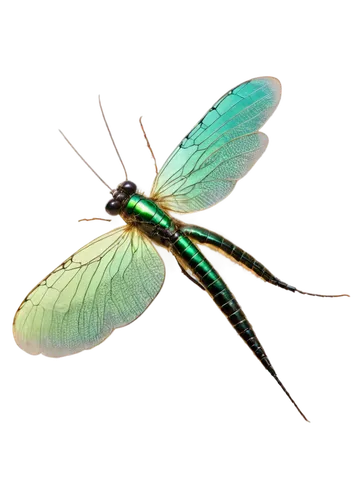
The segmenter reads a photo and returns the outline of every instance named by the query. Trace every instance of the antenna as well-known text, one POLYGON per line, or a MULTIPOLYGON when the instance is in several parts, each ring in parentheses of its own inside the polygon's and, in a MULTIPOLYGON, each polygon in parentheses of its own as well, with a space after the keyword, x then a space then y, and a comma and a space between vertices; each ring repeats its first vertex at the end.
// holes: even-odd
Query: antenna
POLYGON ((158 174, 158 170, 155 156, 151 147, 142 123, 142 118, 141 116, 139 120, 144 136, 144 137, 147 143, 147 145, 150 151, 154 161, 155 166, 156 174, 158 174))
POLYGON ((98 91, 97 96, 97 108, 103 124, 104 130, 105 131, 112 149, 113 153, 115 157, 118 162, 118 164, 122 169, 123 179, 129 179, 129 174, 128 169, 121 152, 118 146, 118 141, 115 137, 110 123, 109 122, 106 111, 103 105, 103 98, 98 91))

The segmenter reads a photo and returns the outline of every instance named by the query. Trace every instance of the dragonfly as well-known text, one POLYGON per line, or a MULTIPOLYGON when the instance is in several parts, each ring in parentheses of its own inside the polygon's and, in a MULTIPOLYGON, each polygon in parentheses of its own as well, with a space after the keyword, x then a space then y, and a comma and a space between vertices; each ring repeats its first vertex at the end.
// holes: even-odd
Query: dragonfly
POLYGON ((204 245, 220 252, 268 283, 289 291, 324 297, 337 297, 345 295, 321 295, 304 292, 280 280, 252 256, 224 237, 205 228, 180 222, 172 213, 190 213, 206 209, 218 203, 230 194, 239 179, 245 176, 264 152, 268 143, 267 135, 259 131, 278 106, 281 95, 281 83, 274 77, 259 77, 240 84, 220 98, 180 143, 158 172, 156 161, 143 127, 143 132, 155 163, 156 175, 149 198, 141 193, 134 182, 128 180, 127 172, 114 141, 99 100, 101 111, 111 139, 124 169, 125 179, 113 190, 87 163, 65 136, 66 140, 85 163, 109 189, 112 196, 105 208, 110 216, 120 216, 127 224, 98 237, 73 254, 40 282, 26 297, 16 312, 13 325, 14 338, 20 348, 32 355, 42 354, 51 357, 60 357, 74 354, 100 344, 116 329, 132 323, 146 310, 161 290, 165 277, 165 266, 153 243, 164 247, 175 257, 183 274, 209 295, 241 338, 286 394, 303 418, 308 421, 280 380, 254 330, 236 299, 218 272, 198 247, 204 245))

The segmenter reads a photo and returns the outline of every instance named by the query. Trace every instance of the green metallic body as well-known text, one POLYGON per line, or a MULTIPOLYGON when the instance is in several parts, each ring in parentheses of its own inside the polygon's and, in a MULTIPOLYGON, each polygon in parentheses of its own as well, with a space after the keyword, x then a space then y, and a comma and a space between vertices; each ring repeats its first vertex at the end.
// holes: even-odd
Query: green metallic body
POLYGON ((220 251, 267 282, 293 292, 305 293, 279 280, 252 256, 221 236, 198 226, 187 225, 172 217, 168 212, 189 213, 209 208, 227 197, 240 179, 246 175, 267 148, 268 138, 260 130, 275 110, 280 100, 281 88, 279 81, 271 77, 262 77, 249 80, 233 88, 219 99, 179 144, 156 175, 149 198, 137 192, 137 186, 127 178, 113 190, 109 188, 112 196, 106 206, 106 212, 113 216, 120 215, 127 223, 92 241, 73 254, 37 285, 25 298, 16 312, 13 325, 14 338, 19 346, 30 354, 42 354, 53 357, 67 356, 95 346, 107 338, 115 329, 128 325, 143 313, 159 293, 165 278, 165 266, 151 241, 164 247, 173 254, 185 275, 208 293, 236 331, 285 392, 301 414, 305 418, 279 379, 253 329, 235 298, 221 277, 196 245, 203 244, 220 251))
POLYGON ((243 261, 243 257, 245 253, 219 235, 210 232, 205 229, 192 226, 185 226, 177 220, 172 218, 153 201, 139 194, 134 194, 129 200, 121 216, 128 224, 133 225, 152 239, 157 243, 165 247, 173 254, 184 269, 189 270, 211 297, 233 327, 268 371, 276 378, 278 378, 262 346, 240 306, 224 281, 209 261, 200 251, 190 237, 201 243, 210 243, 222 249, 227 253, 242 261, 247 268, 254 269, 268 281, 274 282, 267 278, 268 275, 274 279, 276 284, 281 282, 275 278, 260 264, 247 254, 243 261))
POLYGON ((234 296, 224 281, 207 258, 203 255, 194 242, 210 245, 220 250, 248 269, 266 281, 293 292, 297 289, 282 282, 251 256, 235 245, 218 234, 201 227, 185 225, 178 220, 173 218, 154 201, 140 194, 136 193, 130 197, 120 216, 130 225, 134 227, 158 244, 165 247, 174 255, 182 269, 188 277, 205 289, 239 335, 246 343, 257 358, 275 379, 304 418, 307 420, 279 379, 251 325, 234 296))
POLYGON ((136 193, 131 196, 121 215, 122 218, 130 225, 137 227, 140 231, 144 233, 157 243, 163 246, 167 246, 171 235, 177 230, 177 226, 172 218, 152 200, 147 198, 143 195, 136 193))
POLYGON ((264 266, 249 254, 234 244, 217 233, 211 232, 204 228, 198 226, 186 225, 181 228, 184 233, 195 241, 212 247, 222 252, 229 257, 265 281, 282 288, 294 292, 298 290, 296 288, 283 282, 276 277, 264 266))

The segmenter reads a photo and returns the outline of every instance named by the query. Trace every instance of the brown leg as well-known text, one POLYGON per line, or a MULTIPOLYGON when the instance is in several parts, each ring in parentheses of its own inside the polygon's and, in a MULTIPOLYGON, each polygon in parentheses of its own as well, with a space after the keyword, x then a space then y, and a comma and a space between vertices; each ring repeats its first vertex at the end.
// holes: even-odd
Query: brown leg
POLYGON ((148 152, 148 154, 151 158, 153 163, 153 176, 154 178, 157 174, 159 170, 159 165, 158 156, 154 149, 154 147, 150 138, 150 136, 147 131, 147 127, 144 124, 144 115, 139 115, 141 116, 137 116, 137 121, 138 127, 142 136, 144 140, 145 147, 148 152))

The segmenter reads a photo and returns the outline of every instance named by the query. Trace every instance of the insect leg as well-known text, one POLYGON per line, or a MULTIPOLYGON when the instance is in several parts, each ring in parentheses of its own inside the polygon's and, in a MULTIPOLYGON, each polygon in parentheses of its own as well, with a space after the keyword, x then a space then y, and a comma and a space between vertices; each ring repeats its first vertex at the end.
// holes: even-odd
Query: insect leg
POLYGON ((204 286, 203 286, 192 276, 188 273, 179 261, 180 260, 176 259, 179 266, 183 274, 200 288, 205 291, 205 290, 204 286))
POLYGON ((111 220, 107 217, 99 217, 96 215, 89 215, 86 217, 78 217, 78 224, 110 224, 111 222, 111 220))
POLYGON ((137 122, 139 130, 144 140, 145 147, 148 152, 148 153, 152 160, 153 164, 153 176, 154 178, 157 174, 159 170, 159 165, 158 156, 154 149, 154 147, 149 135, 147 131, 147 127, 144 124, 144 115, 139 115, 141 116, 137 116, 137 122))

